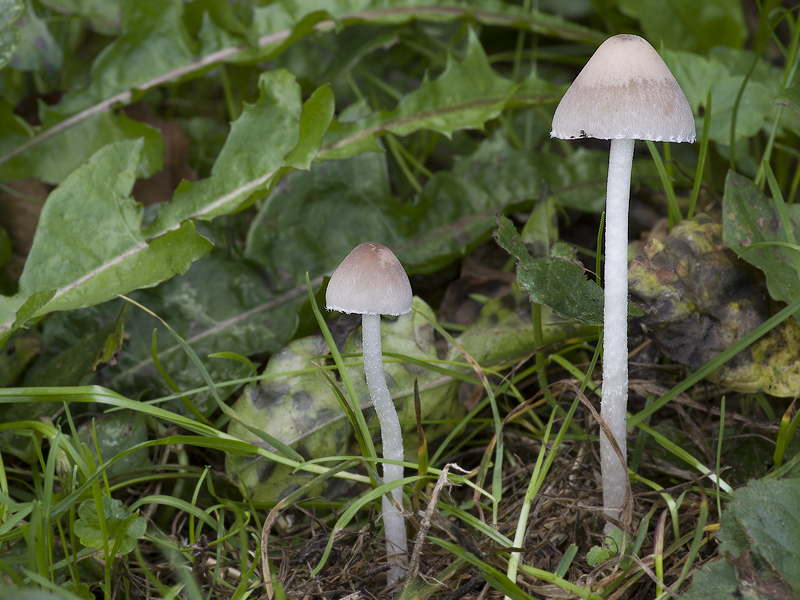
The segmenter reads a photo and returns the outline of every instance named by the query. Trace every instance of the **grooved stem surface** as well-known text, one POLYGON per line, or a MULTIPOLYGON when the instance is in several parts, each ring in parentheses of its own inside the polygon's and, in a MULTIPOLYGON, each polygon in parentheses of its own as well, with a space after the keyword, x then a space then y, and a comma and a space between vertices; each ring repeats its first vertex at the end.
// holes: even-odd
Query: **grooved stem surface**
MULTIPOLYGON (((366 378, 369 391, 380 425, 384 459, 402 461, 404 457, 401 425, 387 386, 382 361, 380 315, 362 315, 362 341, 366 378)), ((386 538, 387 555, 392 566, 387 577, 390 586, 405 575, 408 558, 406 526, 403 516, 391 503, 385 495, 382 500, 383 516, 386 538)), ((389 483, 403 478, 403 467, 399 465, 383 464, 383 482, 389 483)), ((398 487, 393 490, 392 494, 398 505, 402 506, 402 489, 398 487)))
MULTIPOLYGON (((628 390, 627 306, 628 298, 627 248, 628 244, 628 211, 634 140, 611 140, 607 188, 605 228, 604 312, 601 416, 609 427, 624 457, 626 456, 626 414, 628 390)), ((625 495, 627 468, 620 460, 606 436, 601 432, 600 447, 603 499, 606 514, 619 519, 625 495)))

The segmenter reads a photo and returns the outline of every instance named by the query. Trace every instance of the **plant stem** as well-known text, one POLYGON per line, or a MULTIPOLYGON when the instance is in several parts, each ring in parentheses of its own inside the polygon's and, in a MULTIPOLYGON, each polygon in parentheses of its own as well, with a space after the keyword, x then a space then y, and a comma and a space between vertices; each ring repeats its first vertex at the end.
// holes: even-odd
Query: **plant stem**
MULTIPOLYGON (((369 391, 380 425, 383 448, 383 458, 402 462, 404 458, 401 425, 387 386, 382 362, 380 316, 363 314, 362 319, 362 340, 366 378, 369 391)), ((387 577, 389 587, 405 575, 407 562, 407 542, 405 522, 401 512, 393 506, 388 497, 384 496, 382 500, 382 508, 385 531, 387 555, 392 565, 387 577)), ((403 466, 383 463, 384 482, 389 483, 403 478, 403 466)), ((402 487, 393 488, 392 494, 398 506, 402 507, 402 487)))
MULTIPOLYGON (((626 451, 626 412, 628 387, 627 344, 627 289, 628 210, 630 191, 630 182, 634 145, 634 140, 611 140, 607 187, 604 286, 603 378, 602 387, 601 415, 625 457, 626 451)), ((626 465, 621 463, 606 435, 601 432, 600 447, 603 499, 606 515, 618 519, 625 495, 627 474, 626 465)))

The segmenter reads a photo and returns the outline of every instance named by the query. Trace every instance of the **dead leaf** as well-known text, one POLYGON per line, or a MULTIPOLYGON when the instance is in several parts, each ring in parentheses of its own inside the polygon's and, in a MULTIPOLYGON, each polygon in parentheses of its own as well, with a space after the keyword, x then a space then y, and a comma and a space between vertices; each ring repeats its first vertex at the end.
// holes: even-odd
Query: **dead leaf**
MULTIPOLYGON (((630 266, 629 275, 631 300, 645 313, 637 321, 647 335, 656 341, 668 358, 696 370, 738 341, 780 309, 770 298, 762 274, 738 258, 723 242, 721 225, 702 215, 676 226, 664 240, 652 239, 630 266)), ((748 392, 762 391, 776 396, 796 396, 800 391, 800 328, 793 319, 788 319, 710 375, 707 379, 738 391, 748 392)))

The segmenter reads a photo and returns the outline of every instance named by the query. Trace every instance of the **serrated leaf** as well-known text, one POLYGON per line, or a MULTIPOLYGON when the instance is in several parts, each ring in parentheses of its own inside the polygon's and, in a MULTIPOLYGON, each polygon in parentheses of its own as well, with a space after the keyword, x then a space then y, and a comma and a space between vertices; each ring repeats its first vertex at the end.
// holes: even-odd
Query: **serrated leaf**
POLYGON ((196 232, 193 224, 188 221, 158 237, 147 236, 141 230, 141 207, 128 197, 142 153, 142 141, 124 141, 104 147, 86 164, 65 180, 50 196, 42 211, 33 244, 20 280, 19 294, 0 302, 0 335, 7 335, 10 330, 25 324, 15 314, 20 307, 28 309, 22 316, 28 320, 48 312, 90 306, 139 288, 153 286, 177 274, 183 274, 193 262, 211 250, 211 244, 196 232), (46 304, 42 304, 43 294, 52 296, 46 304))
MULTIPOLYGON (((796 268, 798 250, 778 245, 766 245, 745 250, 749 245, 775 242, 785 243, 787 239, 780 216, 773 202, 751 180, 730 171, 726 180, 723 202, 723 238, 726 244, 743 259, 764 272, 771 298, 789 303, 800 295, 800 275, 796 268)), ((795 238, 800 236, 800 205, 791 204, 786 207, 795 238)))
POLYGON ((324 146, 320 152, 320 159, 328 160, 345 158, 364 151, 375 149, 377 137, 386 133, 403 136, 421 129, 429 129, 450 137, 455 130, 467 128, 482 129, 485 123, 498 115, 518 86, 493 71, 475 33, 470 29, 465 60, 460 64, 451 59, 442 75, 434 81, 424 80, 419 89, 407 95, 393 111, 380 111, 360 121, 349 123, 338 123, 332 127, 324 142, 324 146))
POLYGON ((515 149, 501 136, 496 135, 481 143, 472 155, 457 158, 452 170, 436 172, 413 203, 404 205, 392 197, 389 187, 387 161, 384 155, 368 153, 339 161, 325 161, 313 167, 310 172, 292 173, 271 193, 249 229, 245 257, 265 267, 279 289, 289 289, 302 284, 306 270, 312 278, 329 272, 337 266, 338 260, 367 238, 391 246, 409 272, 430 272, 465 254, 479 242, 488 239, 495 225, 495 214, 540 196, 543 181, 547 182, 556 203, 584 209, 601 210, 604 202, 608 152, 576 151, 568 160, 553 154, 526 153, 515 149))
POLYGON ((123 555, 131 552, 134 548, 137 540, 143 536, 146 530, 146 522, 144 518, 138 516, 119 500, 102 495, 102 507, 109 538, 103 537, 96 505, 93 500, 88 500, 82 503, 78 510, 79 518, 74 525, 74 531, 79 536, 81 543, 86 546, 103 550, 106 538, 110 549, 114 546, 118 538, 123 538, 118 552, 123 555), (130 517, 134 518, 126 523, 130 517))
MULTIPOLYGON (((300 142, 299 126, 303 108, 299 86, 291 74, 283 70, 262 73, 259 82, 260 96, 255 104, 246 106, 241 116, 232 124, 231 131, 223 148, 213 167, 211 177, 195 183, 185 183, 178 188, 170 204, 162 208, 153 224, 147 231, 151 234, 166 232, 184 219, 194 218, 209 219, 235 210, 254 192, 268 186, 285 165, 285 158, 300 142)), ((310 152, 312 144, 304 152, 310 152)))
POLYGON ((498 216, 498 228, 494 235, 497 243, 518 259, 517 280, 521 290, 527 293, 532 301, 547 305, 564 318, 575 319, 584 324, 598 326, 603 325, 603 290, 593 282, 587 280, 583 268, 575 261, 552 255, 546 258, 533 259, 524 245, 512 222, 505 217, 498 216))
POLYGON ((573 23, 561 17, 528 10, 496 0, 487 0, 477 12, 455 0, 405 0, 400 4, 383 0, 350 0, 332 3, 326 1, 304 2, 301 7, 277 2, 252 9, 252 25, 244 31, 240 25, 211 7, 203 6, 204 25, 199 33, 201 41, 192 48, 190 36, 182 18, 184 3, 180 0, 151 0, 121 3, 115 0, 98 5, 99 0, 48 0, 57 8, 89 16, 101 32, 114 33, 120 19, 122 32, 97 58, 92 66, 90 82, 86 87, 69 92, 53 110, 63 120, 62 127, 43 129, 23 147, 18 145, 9 153, 0 152, 0 164, 115 105, 130 103, 135 95, 132 90, 142 90, 201 75, 213 64, 227 60, 250 62, 267 59, 277 54, 301 37, 315 33, 317 24, 350 26, 365 23, 377 26, 408 23, 414 20, 449 22, 459 19, 472 19, 488 25, 517 28, 568 40, 599 44, 606 37, 602 33, 573 23), (251 42, 258 40, 259 48, 250 49, 228 32, 241 33, 251 42), (208 54, 195 55, 194 50, 208 54))

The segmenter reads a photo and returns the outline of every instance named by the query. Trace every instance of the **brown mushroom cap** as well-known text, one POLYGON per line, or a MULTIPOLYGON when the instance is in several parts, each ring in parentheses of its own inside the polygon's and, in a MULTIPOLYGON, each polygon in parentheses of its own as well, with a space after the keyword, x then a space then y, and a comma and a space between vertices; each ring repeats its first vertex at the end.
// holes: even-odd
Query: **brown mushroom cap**
POLYGON ((326 309, 348 313, 389 315, 396 316, 406 314, 411 310, 413 297, 409 279, 402 265, 390 249, 376 242, 364 242, 353 249, 335 270, 329 282, 326 294, 326 309))
POLYGON ((553 117, 551 137, 566 139, 589 137, 601 139, 638 139, 656 141, 695 142, 695 125, 691 107, 673 75, 653 47, 640 36, 623 34, 609 38, 598 48, 563 97, 553 117))

